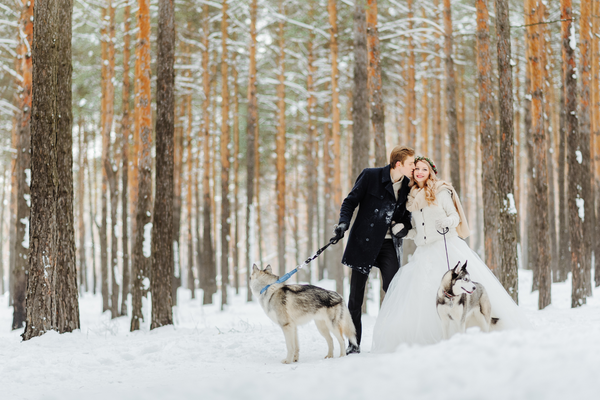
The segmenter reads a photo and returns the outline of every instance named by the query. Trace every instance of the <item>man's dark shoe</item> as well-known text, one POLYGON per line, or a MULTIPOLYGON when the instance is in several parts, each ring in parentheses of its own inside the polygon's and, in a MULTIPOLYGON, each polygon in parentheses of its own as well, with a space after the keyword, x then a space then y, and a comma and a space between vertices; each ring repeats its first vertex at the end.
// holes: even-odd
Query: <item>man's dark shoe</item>
POLYGON ((359 354, 360 352, 360 347, 359 345, 355 345, 351 343, 350 343, 346 351, 346 355, 355 354, 359 354))

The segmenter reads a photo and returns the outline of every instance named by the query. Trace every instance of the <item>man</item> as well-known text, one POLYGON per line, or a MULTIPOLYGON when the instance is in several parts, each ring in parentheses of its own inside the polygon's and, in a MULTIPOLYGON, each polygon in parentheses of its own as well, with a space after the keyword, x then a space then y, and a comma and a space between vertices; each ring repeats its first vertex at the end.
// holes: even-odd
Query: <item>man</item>
POLYGON ((411 227, 410 214, 406 209, 406 202, 409 191, 409 184, 414 168, 414 150, 404 146, 397 146, 391 152, 389 165, 379 168, 366 168, 359 175, 352 190, 342 203, 339 221, 334 230, 335 235, 331 240, 340 240, 349 226, 355 210, 359 206, 357 215, 350 232, 348 242, 341 262, 352 269, 348 307, 355 327, 358 347, 350 344, 346 354, 359 353, 362 329, 361 320, 361 311, 367 279, 372 267, 380 268, 383 284, 383 288, 385 292, 400 266, 402 246, 402 239, 411 227), (400 221, 392 230, 391 221, 400 221))

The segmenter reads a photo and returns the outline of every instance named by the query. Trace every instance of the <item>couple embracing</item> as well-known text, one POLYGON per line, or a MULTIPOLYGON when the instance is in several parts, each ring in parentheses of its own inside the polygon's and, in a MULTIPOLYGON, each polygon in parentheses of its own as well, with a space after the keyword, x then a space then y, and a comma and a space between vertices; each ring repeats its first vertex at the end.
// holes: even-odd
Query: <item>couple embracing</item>
POLYGON ((339 221, 334 230, 335 239, 341 239, 350 226, 354 211, 358 208, 349 236, 342 263, 352 268, 348 307, 356 330, 358 347, 350 344, 346 354, 359 353, 362 333, 361 312, 367 278, 373 266, 380 269, 383 289, 386 293, 374 329, 372 352, 394 351, 401 343, 414 344, 431 344, 443 340, 442 325, 437 313, 435 300, 442 276, 448 270, 447 257, 451 266, 467 261, 472 280, 483 284, 490 298, 493 316, 503 321, 500 329, 527 327, 530 323, 491 271, 463 239, 469 235, 469 228, 459 199, 452 185, 437 178, 437 168, 430 158, 415 155, 414 149, 398 145, 391 152, 389 165, 379 168, 367 168, 359 175, 353 188, 342 203, 339 221), (405 238, 414 240, 417 248, 409 263, 402 266, 402 243, 405 238), (443 235, 438 232, 446 232, 447 255, 443 235))

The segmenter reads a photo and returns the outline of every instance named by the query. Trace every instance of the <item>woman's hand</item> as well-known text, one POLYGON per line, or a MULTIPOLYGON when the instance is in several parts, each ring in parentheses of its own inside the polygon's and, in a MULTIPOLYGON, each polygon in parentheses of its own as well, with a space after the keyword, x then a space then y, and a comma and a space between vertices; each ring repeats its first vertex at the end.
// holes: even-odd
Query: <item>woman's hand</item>
POLYGON ((449 217, 445 217, 447 218, 442 218, 436 221, 435 222, 435 226, 437 230, 442 231, 447 229, 453 227, 453 222, 454 222, 453 218, 449 217))

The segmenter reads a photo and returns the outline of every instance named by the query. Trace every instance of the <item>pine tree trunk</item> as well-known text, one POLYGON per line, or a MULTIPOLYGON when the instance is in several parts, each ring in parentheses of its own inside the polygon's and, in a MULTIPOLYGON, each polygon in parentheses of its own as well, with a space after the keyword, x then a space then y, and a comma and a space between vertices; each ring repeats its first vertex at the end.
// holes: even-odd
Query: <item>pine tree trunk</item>
POLYGON ((127 302, 129 291, 130 272, 129 253, 129 242, 128 219, 129 213, 128 200, 129 150, 129 138, 131 129, 130 112, 130 43, 130 6, 128 2, 124 10, 124 35, 123 40, 124 44, 123 55, 123 75, 122 98, 122 114, 121 123, 122 145, 122 172, 122 192, 121 196, 122 212, 122 245, 123 263, 122 292, 121 307, 120 314, 123 316, 127 315, 127 302))
MULTIPOLYGON (((340 210, 342 201, 341 166, 341 142, 339 89, 338 80, 339 76, 338 65, 338 40, 337 9, 335 0, 329 0, 328 4, 330 31, 331 73, 332 111, 332 132, 333 144, 332 148, 333 154, 333 179, 331 209, 331 215, 334 219, 336 214, 340 210)), ((379 64, 379 52, 378 35, 376 29, 376 0, 368 0, 372 2, 370 10, 375 13, 375 21, 373 22, 371 39, 372 43, 371 52, 374 59, 372 65, 375 75, 374 79, 379 81, 378 93, 374 95, 375 105, 373 109, 375 119, 374 123, 377 127, 375 137, 376 159, 383 158, 385 163, 385 134, 383 110, 383 102, 381 92, 381 68, 379 64), (378 113, 376 118, 374 112, 378 113)), ((333 247, 331 254, 332 261, 330 264, 336 284, 336 291, 343 296, 344 267, 341 263, 343 252, 343 245, 333 247)))
MULTIPOLYGON (((434 161, 438 163, 438 165, 443 165, 444 160, 442 155, 443 141, 441 117, 442 113, 441 106, 441 98, 442 94, 441 89, 441 83, 442 79, 441 76, 436 76, 434 81, 433 90, 433 147, 434 161)), ((439 0, 434 0, 435 14, 435 22, 439 25, 439 16, 440 12, 439 7, 439 0)), ((440 54, 441 49, 440 40, 441 36, 436 32, 435 53, 440 54)), ((436 72, 441 70, 441 57, 434 57, 435 68, 436 72)))
POLYGON ((116 318, 120 315, 118 305, 119 293, 119 289, 116 278, 118 274, 118 257, 117 220, 117 211, 119 195, 118 186, 118 170, 116 164, 114 164, 109 160, 110 156, 108 156, 104 161, 104 166, 105 172, 109 186, 110 194, 111 229, 111 246, 110 263, 111 291, 110 304, 111 318, 116 318))
MULTIPOLYGON (((174 266, 173 276, 171 280, 172 286, 172 296, 173 306, 177 306, 177 293, 178 289, 181 285, 183 276, 181 265, 181 244, 180 240, 181 234, 182 193, 182 162, 183 158, 184 118, 186 113, 188 95, 181 96, 179 111, 175 111, 174 122, 174 135, 173 142, 174 148, 173 179, 174 183, 173 198, 173 244, 174 266)), ((186 43, 183 47, 189 47, 186 43)), ((174 107, 177 110, 176 104, 174 107)))
MULTIPOLYGON (((277 107, 277 118, 278 122, 277 126, 276 143, 276 165, 277 173, 276 182, 277 204, 278 266, 278 275, 282 275, 286 272, 285 263, 285 251, 286 235, 285 222, 286 206, 285 202, 286 184, 286 162, 285 158, 286 140, 285 135, 286 131, 285 104, 285 86, 284 82, 285 78, 284 74, 285 68, 285 51, 284 22, 280 19, 278 29, 279 51, 278 66, 277 107)), ((279 10, 280 14, 285 15, 285 9, 283 5, 283 0, 279 0, 279 10)))
MULTIPOLYGON (((94 227, 97 227, 95 209, 96 211, 96 195, 95 186, 96 168, 95 157, 92 158, 93 168, 89 164, 89 160, 87 166, 89 185, 89 193, 88 197, 89 201, 90 235, 90 249, 91 253, 90 255, 92 262, 92 294, 96 294, 97 279, 96 270, 96 253, 94 231, 94 227)), ((95 142, 95 136, 93 128, 91 134, 92 136, 91 140, 86 138, 90 144, 95 142)))
MULTIPOLYGON (((380 60, 379 39, 377 24, 378 9, 377 8, 377 0, 367 0, 366 14, 367 32, 368 62, 369 90, 371 101, 371 121, 373 126, 375 150, 375 161, 376 165, 381 166, 386 165, 385 120, 380 60)), ((337 113, 339 122, 339 110, 337 106, 338 101, 337 85, 337 81, 334 88, 332 85, 332 92, 334 97, 333 104, 333 115, 337 113)), ((335 48, 335 67, 337 71, 337 41, 332 30, 331 48, 332 52, 332 69, 333 67, 333 54, 335 48), (336 39, 335 47, 332 43, 336 39)), ((334 139, 336 136, 335 125, 333 131, 334 139)), ((335 34, 337 37, 337 22, 335 28, 335 34)), ((335 2, 330 0, 330 4, 333 3, 335 8, 335 2)), ((330 24, 333 26, 331 22, 331 10, 330 13, 330 24)))
POLYGON ((159 0, 158 31, 157 42, 158 46, 157 67, 157 90, 156 94, 157 114, 155 131, 156 135, 156 192, 155 196, 152 229, 152 267, 151 280, 152 302, 152 320, 150 329, 173 324, 172 305, 172 280, 174 271, 173 236, 174 164, 174 85, 175 78, 174 65, 175 37, 174 14, 174 4, 172 0, 159 0))
POLYGON ((493 112, 491 78, 492 72, 491 57, 489 47, 489 14, 485 0, 476 0, 477 16, 477 51, 479 106, 479 128, 481 139, 482 165, 483 207, 483 214, 485 245, 485 261, 488 267, 497 274, 499 274, 498 255, 499 248, 498 237, 498 212, 499 202, 497 189, 498 189, 497 159, 496 146, 497 141, 495 121, 493 112))
POLYGON ((220 147, 221 159, 221 268, 221 311, 227 303, 227 287, 229 284, 229 250, 231 226, 230 221, 229 177, 230 165, 230 153, 229 149, 230 139, 229 112, 229 100, 230 92, 228 82, 229 77, 228 66, 228 50, 227 46, 228 34, 228 22, 227 18, 228 2, 224 0, 222 4, 222 14, 221 27, 222 41, 221 68, 222 88, 221 95, 222 99, 221 104, 221 118, 222 122, 221 131, 220 147))
POLYGON ((78 277, 80 292, 83 293, 87 291, 87 280, 86 278, 87 264, 85 233, 85 223, 84 219, 85 209, 84 205, 85 195, 85 168, 84 155, 87 151, 84 138, 85 134, 83 118, 80 115, 78 127, 78 168, 77 183, 77 199, 78 201, 77 206, 78 210, 77 214, 78 234, 78 240, 79 244, 77 250, 77 258, 79 262, 78 277))
POLYGON ((572 307, 580 306, 586 303, 585 284, 584 276, 586 268, 585 248, 583 234, 584 225, 583 214, 584 210, 581 204, 583 197, 582 191, 584 183, 584 179, 581 161, 581 153, 578 158, 577 152, 581 152, 581 140, 578 123, 577 102, 577 89, 575 55, 574 49, 571 45, 573 25, 572 20, 572 0, 561 0, 562 40, 563 72, 563 85, 565 92, 565 103, 567 152, 568 168, 569 173, 567 199, 569 218, 572 281, 572 307))
POLYGON ((529 56, 528 60, 531 70, 531 93, 532 97, 531 112, 532 123, 531 128, 531 139, 533 147, 533 155, 534 167, 532 179, 535 203, 533 221, 535 226, 537 254, 535 261, 535 267, 538 271, 539 295, 538 308, 542 309, 551 303, 551 275, 549 253, 548 200, 548 185, 546 151, 546 139, 543 116, 543 100, 544 96, 543 81, 543 71, 545 67, 542 63, 542 47, 539 23, 541 23, 540 0, 527 0, 526 9, 527 38, 529 42, 529 56))
POLYGON ((232 74, 234 87, 233 94, 234 109, 233 116, 233 176, 234 198, 234 208, 233 206, 234 220, 233 249, 233 256, 234 284, 236 296, 239 292, 240 285, 239 276, 239 191, 239 166, 240 154, 239 131, 239 87, 236 55, 234 57, 232 67, 232 74))
POLYGON ((592 21, 592 82, 593 94, 592 107, 593 113, 591 134, 593 139, 591 141, 593 145, 592 149, 593 159, 591 169, 594 180, 596 203, 595 209, 596 219, 594 247, 593 248, 595 263, 594 269, 595 283, 596 287, 600 286, 600 227, 597 222, 600 217, 600 37, 597 36, 600 34, 600 0, 593 0, 592 21))
POLYGON ((500 135, 500 147, 498 168, 497 168, 499 212, 498 220, 499 228, 498 248, 500 256, 500 279, 504 287, 516 303, 518 302, 517 216, 517 208, 514 193, 514 170, 515 164, 514 151, 513 88, 511 64, 511 45, 510 28, 509 5, 507 0, 496 0, 496 30, 498 41, 499 103, 500 135))
POLYGON ((134 213, 135 219, 133 234, 132 259, 132 315, 130 331, 140 330, 140 324, 143 319, 142 308, 142 295, 149 287, 148 279, 151 275, 151 231, 152 227, 151 202, 151 196, 152 178, 151 173, 152 161, 151 157, 152 137, 152 130, 150 48, 150 13, 148 0, 138 0, 138 35, 136 49, 135 82, 135 118, 134 151, 136 155, 132 158, 138 162, 133 177, 137 184, 137 189, 135 193, 135 209, 134 213))
MULTIPOLYGON (((561 90, 560 107, 559 149, 558 156, 558 173, 559 209, 559 258, 557 275, 553 281, 560 282, 565 282, 568 278, 568 274, 571 270, 570 239, 570 233, 568 222, 568 215, 567 194, 565 188, 566 169, 567 137, 567 129, 566 131, 567 118, 565 98, 566 86, 563 85, 563 90, 561 90)), ((566 81, 564 76, 566 68, 563 66, 561 73, 561 80, 564 84, 566 81)))
POLYGON ((30 197, 31 161, 30 155, 31 129, 30 123, 32 102, 32 56, 31 52, 33 36, 33 2, 24 3, 21 11, 20 26, 25 37, 20 40, 26 39, 27 43, 21 43, 19 47, 20 65, 20 71, 23 78, 21 85, 22 90, 19 97, 19 108, 21 112, 18 118, 18 136, 16 166, 15 170, 16 180, 16 218, 15 223, 16 235, 15 248, 10 250, 15 253, 15 264, 12 270, 12 281, 11 294, 13 301, 13 316, 12 329, 22 328, 26 318, 25 300, 27 287, 27 279, 29 259, 30 209, 29 201, 30 197))
POLYGON ((23 335, 24 340, 39 336, 49 330, 56 330, 61 333, 79 329, 79 314, 73 212, 72 137, 71 86, 72 82, 71 45, 72 14, 73 6, 71 0, 56 0, 52 1, 38 0, 35 5, 34 16, 36 27, 33 36, 32 56, 33 60, 31 142, 31 209, 29 275, 26 301, 27 315, 25 331, 23 335), (54 137, 55 141, 48 139, 54 137))
MULTIPOLYGON (((408 65, 407 69, 408 79, 408 85, 406 91, 407 122, 406 125, 408 141, 407 145, 410 146, 416 147, 416 119, 417 121, 415 82, 416 82, 415 57, 415 48, 413 36, 409 34, 408 41, 408 65)), ((414 24, 413 20, 414 16, 413 7, 413 0, 407 0, 407 4, 408 12, 407 17, 408 19, 409 31, 413 31, 414 24)))
POLYGON ((445 42, 445 64, 446 86, 446 108, 448 124, 448 134, 450 149, 450 175, 452 183, 459 196, 461 195, 460 162, 458 126, 456 111, 456 93, 455 74, 453 56, 453 41, 451 7, 451 0, 444 0, 444 20, 445 42))
POLYGON ((204 4, 203 9, 203 42, 204 48, 202 53, 203 87, 204 93, 202 135, 204 140, 204 144, 203 193, 203 228, 202 259, 200 279, 200 286, 203 290, 203 304, 212 304, 212 295, 216 290, 216 265, 214 250, 212 240, 212 227, 211 223, 212 205, 210 190, 210 116, 209 112, 210 98, 209 51, 209 8, 208 4, 204 4))
POLYGON ((253 203, 254 199, 254 189, 255 183, 254 179, 256 158, 255 149, 258 118, 258 109, 256 85, 256 47, 257 41, 256 36, 257 0, 252 0, 250 8, 250 16, 251 20, 250 27, 249 68, 248 74, 249 80, 247 92, 248 108, 247 112, 246 133, 246 217, 245 230, 247 238, 246 243, 246 273, 247 301, 251 301, 252 297, 250 286, 250 278, 252 259, 252 251, 250 237, 254 234, 251 230, 254 211, 253 203))
POLYGON ((4 295, 5 291, 4 276, 4 253, 3 249, 4 239, 4 222, 5 206, 4 204, 7 190, 6 183, 6 171, 2 171, 2 186, 1 184, 0 189, 2 192, 2 196, 0 202, 0 243, 3 245, 0 245, 0 296, 4 295))
POLYGON ((351 175, 355 180, 363 169, 368 167, 369 147, 369 129, 368 86, 367 65, 368 59, 366 26, 365 5, 364 0, 356 0, 354 14, 354 82, 352 114, 353 126, 352 163, 351 175))
MULTIPOLYGON (((421 127, 420 138, 420 146, 422 154, 429 154, 431 158, 432 152, 429 147, 429 84, 427 76, 427 68, 428 64, 427 59, 428 54, 424 52, 422 55, 422 73, 421 84, 422 88, 421 103, 421 114, 420 123, 421 127)), ((422 8, 422 16, 423 20, 427 20, 427 16, 425 12, 425 8, 422 8)), ((422 47, 426 47, 426 43, 424 43, 422 47)))
POLYGON ((580 30, 580 56, 581 85, 580 94, 581 98, 580 107, 580 112, 578 116, 580 127, 580 143, 579 151, 581 152, 582 198, 584 205, 583 210, 585 217, 583 219, 584 239, 584 255, 585 259, 583 281, 586 296, 592 296, 591 269, 591 260, 592 246, 595 239, 595 218, 594 195, 591 177, 590 134, 591 128, 592 106, 591 89, 592 85, 591 56, 591 6, 592 0, 581 0, 580 30))
MULTIPOLYGON (((191 292, 191 298, 195 300, 195 291, 194 260, 193 229, 193 214, 192 212, 193 198, 192 192, 196 181, 196 174, 193 173, 193 169, 194 161, 192 151, 193 140, 192 137, 192 125, 193 121, 192 106, 192 96, 189 92, 186 97, 188 121, 186 137, 186 141, 187 155, 186 159, 187 167, 187 193, 186 197, 187 215, 187 252, 188 288, 191 292)), ((190 61, 189 54, 189 46, 188 49, 188 65, 190 61)), ((187 73, 188 78, 191 77, 191 73, 187 73)))

